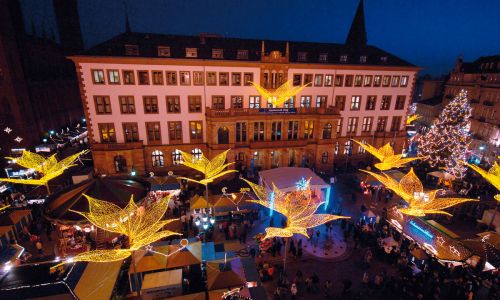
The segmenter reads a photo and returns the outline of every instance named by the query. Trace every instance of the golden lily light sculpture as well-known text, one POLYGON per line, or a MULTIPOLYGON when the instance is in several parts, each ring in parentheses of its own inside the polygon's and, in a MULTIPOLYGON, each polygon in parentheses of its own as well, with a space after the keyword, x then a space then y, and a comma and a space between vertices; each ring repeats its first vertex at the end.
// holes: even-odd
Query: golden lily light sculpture
POLYGON ((229 166, 234 163, 226 163, 227 153, 231 150, 227 148, 227 150, 219 154, 211 160, 207 158, 202 154, 200 158, 198 158, 188 153, 181 151, 182 159, 181 164, 196 170, 204 174, 205 178, 200 181, 186 177, 179 177, 179 178, 198 183, 205 186, 206 192, 206 200, 208 204, 208 184, 213 182, 215 179, 223 176, 230 173, 237 172, 237 170, 230 170, 232 169, 224 170, 229 166))
POLYGON ((297 94, 305 87, 310 84, 307 84, 302 86, 292 87, 290 79, 274 91, 270 91, 266 89, 258 84, 254 82, 250 82, 252 86, 254 86, 258 92, 265 100, 269 100, 273 107, 278 107, 282 105, 289 99, 297 94))
MULTIPOLYGON (((487 171, 475 165, 470 164, 466 164, 472 169, 478 173, 486 180, 490 183, 499 191, 500 191, 500 166, 499 166, 496 161, 493 166, 487 171)), ((500 201, 500 194, 496 194, 494 198, 498 201, 500 201)))
POLYGON ((409 116, 408 117, 406 121, 406 125, 410 125, 413 122, 421 118, 421 117, 423 117, 418 114, 414 114, 409 116))
POLYGON ((325 202, 319 201, 312 197, 312 191, 309 185, 310 180, 307 180, 307 187, 298 189, 287 193, 280 190, 273 184, 273 190, 268 193, 265 188, 247 180, 242 179, 249 184, 259 200, 248 200, 271 209, 280 213, 287 218, 287 222, 284 228, 269 227, 265 229, 266 233, 264 239, 276 237, 290 237, 297 233, 308 238, 307 229, 318 226, 330 221, 342 218, 350 218, 345 216, 340 216, 328 214, 316 214, 317 209, 325 202))
POLYGON ((48 182, 53 179, 61 175, 67 169, 76 165, 75 162, 81 155, 86 154, 89 150, 85 150, 69 156, 61 161, 57 161, 56 154, 53 155, 48 158, 42 156, 25 150, 24 149, 20 158, 5 157, 10 159, 19 165, 28 169, 32 169, 43 175, 40 179, 22 179, 4 178, 0 178, 0 181, 22 184, 37 185, 45 185, 49 194, 50 192, 48 182))
POLYGON ((380 148, 376 148, 371 145, 362 143, 355 140, 353 140, 368 152, 374 156, 382 162, 374 164, 376 168, 382 171, 389 170, 395 168, 403 167, 407 163, 421 158, 422 157, 403 158, 403 154, 399 154, 395 155, 394 151, 389 142, 380 148))
POLYGON ((137 206, 132 195, 125 209, 121 208, 114 204, 84 195, 87 199, 89 203, 89 213, 70 210, 83 216, 91 223, 95 226, 101 229, 127 236, 129 247, 125 249, 103 250, 93 250, 79 254, 53 267, 54 268, 66 263, 83 261, 92 262, 109 262, 122 260, 130 256, 133 252, 154 242, 163 238, 181 234, 167 230, 163 230, 163 227, 175 220, 162 220, 167 209, 170 196, 164 198, 155 202, 147 209, 137 206))
POLYGON ((398 182, 387 174, 379 174, 365 170, 361 170, 371 175, 399 196, 408 203, 408 207, 401 207, 397 210, 406 215, 421 217, 427 214, 442 214, 450 216, 452 215, 442 210, 465 202, 479 201, 475 199, 459 198, 436 198, 437 194, 440 190, 433 190, 428 192, 424 192, 422 183, 411 168, 409 172, 398 182))

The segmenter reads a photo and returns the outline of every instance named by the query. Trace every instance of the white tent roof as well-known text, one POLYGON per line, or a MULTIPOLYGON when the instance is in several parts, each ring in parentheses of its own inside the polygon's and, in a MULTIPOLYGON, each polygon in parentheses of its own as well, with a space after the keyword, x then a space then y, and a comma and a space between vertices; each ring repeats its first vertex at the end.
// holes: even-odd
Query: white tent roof
POLYGON ((325 181, 314 173, 311 169, 307 168, 289 167, 285 167, 281 168, 277 168, 263 171, 259 172, 260 178, 264 184, 270 187, 273 183, 280 189, 284 191, 290 191, 296 189, 296 183, 303 178, 307 180, 307 179, 311 178, 310 182, 311 188, 316 189, 326 188, 330 186, 324 182, 325 181))
POLYGON ((432 171, 434 172, 430 172, 426 175, 430 175, 441 179, 450 180, 454 180, 455 178, 456 177, 451 174, 446 172, 438 171, 432 171))

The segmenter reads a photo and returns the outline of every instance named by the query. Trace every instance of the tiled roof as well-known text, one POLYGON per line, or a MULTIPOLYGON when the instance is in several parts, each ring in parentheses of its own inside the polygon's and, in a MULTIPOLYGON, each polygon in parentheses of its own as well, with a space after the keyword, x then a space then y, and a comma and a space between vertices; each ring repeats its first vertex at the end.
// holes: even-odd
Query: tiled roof
MULTIPOLYGON (((262 42, 264 42, 266 56, 272 51, 278 50, 284 55, 286 51, 287 41, 229 38, 212 35, 189 36, 143 33, 124 33, 80 53, 84 56, 118 56, 158 57, 158 46, 165 46, 170 47, 170 58, 186 58, 186 48, 197 48, 197 57, 191 59, 253 61, 261 61, 262 42), (138 49, 137 55, 125 55, 125 45, 137 45, 138 49), (212 58, 212 49, 223 49, 223 58, 212 58), (238 50, 248 50, 248 58, 238 59, 238 50)), ((304 42, 289 41, 289 61, 295 63, 347 64, 352 65, 378 65, 415 67, 414 65, 385 51, 373 46, 360 47, 352 47, 343 44, 304 42), (299 52, 307 52, 306 59, 299 61, 299 52), (347 61, 341 63, 339 58, 347 54, 347 61), (320 60, 320 54, 327 53, 326 60, 320 60), (361 62, 361 56, 366 56, 366 62, 361 62)))
POLYGON ((484 56, 480 57, 473 62, 467 63, 464 62, 462 65, 461 72, 466 73, 500 73, 500 55, 495 55, 493 56, 484 56))
POLYGON ((438 105, 442 103, 442 96, 438 96, 431 98, 427 99, 417 102, 417 105, 420 104, 432 106, 438 105))

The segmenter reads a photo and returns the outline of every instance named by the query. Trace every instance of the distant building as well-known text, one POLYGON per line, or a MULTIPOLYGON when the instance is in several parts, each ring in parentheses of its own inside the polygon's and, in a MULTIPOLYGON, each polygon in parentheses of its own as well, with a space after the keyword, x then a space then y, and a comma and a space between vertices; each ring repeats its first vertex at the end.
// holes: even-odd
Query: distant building
POLYGON ((472 109, 471 131, 473 135, 473 141, 471 147, 471 154, 475 156, 479 159, 483 159, 489 162, 493 162, 500 153, 500 77, 500 55, 481 57, 472 62, 468 63, 458 59, 445 86, 444 105, 456 96, 461 89, 467 90, 472 109))
MULTIPOLYGON (((22 148, 31 147, 41 142, 41 136, 51 130, 56 130, 76 123, 82 119, 83 113, 74 65, 64 57, 75 52, 66 52, 63 47, 52 40, 44 29, 41 37, 31 34, 26 34, 23 22, 23 17, 18 0, 0 0, 0 131, 0 156, 2 157, 9 153, 12 148, 22 148), (19 143, 13 140, 18 136, 23 139, 19 143), (8 127, 13 130, 9 133, 3 130, 8 127)), ((65 17, 66 19, 79 20, 76 8, 76 0, 57 1, 59 11, 67 7, 71 7, 76 9, 68 9, 74 13, 65 17)), ((61 39, 64 43, 65 32, 65 28, 60 29, 61 39)), ((74 42, 69 49, 73 51, 77 50, 74 45, 82 46, 74 42)))
POLYGON ((400 153, 406 140, 405 118, 419 68, 376 47, 367 45, 363 6, 361 0, 345 44, 336 44, 224 38, 216 35, 180 36, 130 32, 128 25, 126 32, 71 58, 77 67, 85 113, 87 117, 95 169, 99 172, 111 174, 131 171, 160 173, 168 171, 184 172, 178 149, 198 155, 203 153, 210 158, 228 148, 232 149, 228 158, 239 169, 267 169, 282 166, 308 166, 320 171, 330 172, 335 164, 344 165, 365 160, 369 156, 351 138, 378 146, 391 142, 400 153), (267 98, 263 100, 249 82, 256 82, 269 89, 275 89, 288 80, 295 86, 311 84, 277 110, 272 110, 267 98))
POLYGON ((422 101, 427 100, 433 98, 440 97, 442 98, 445 81, 441 79, 424 79, 422 82, 422 87, 420 95, 420 101, 422 101))
POLYGON ((442 96, 435 96, 435 97, 420 101, 416 103, 417 106, 416 113, 422 117, 417 120, 418 124, 428 127, 432 126, 433 122, 439 115, 443 107, 442 104, 442 96))

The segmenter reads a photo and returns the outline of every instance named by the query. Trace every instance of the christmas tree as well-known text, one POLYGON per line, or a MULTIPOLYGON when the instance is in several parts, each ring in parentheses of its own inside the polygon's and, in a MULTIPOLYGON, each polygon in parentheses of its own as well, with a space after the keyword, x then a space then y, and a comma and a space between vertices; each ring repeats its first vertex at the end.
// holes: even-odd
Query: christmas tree
POLYGON ((471 142, 471 136, 469 132, 470 126, 471 107, 468 100, 466 91, 461 90, 457 96, 444 108, 434 123, 430 130, 419 138, 419 156, 426 156, 431 166, 444 168, 449 173, 458 178, 462 178, 465 174, 466 168, 465 164, 467 151, 471 142))

